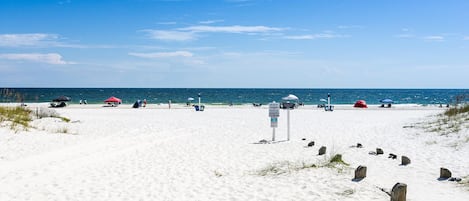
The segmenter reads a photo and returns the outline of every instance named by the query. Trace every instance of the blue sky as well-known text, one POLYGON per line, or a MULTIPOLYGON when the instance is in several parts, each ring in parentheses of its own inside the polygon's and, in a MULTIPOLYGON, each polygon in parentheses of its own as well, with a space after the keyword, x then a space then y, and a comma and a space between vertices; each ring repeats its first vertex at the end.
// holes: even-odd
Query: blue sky
POLYGON ((469 1, 463 0, 435 1, 431 0, 205 0, 44 0, 0 0, 0 87, 145 87, 158 88, 162 87, 193 88, 197 87, 220 88, 230 87, 237 88, 469 88, 469 1))

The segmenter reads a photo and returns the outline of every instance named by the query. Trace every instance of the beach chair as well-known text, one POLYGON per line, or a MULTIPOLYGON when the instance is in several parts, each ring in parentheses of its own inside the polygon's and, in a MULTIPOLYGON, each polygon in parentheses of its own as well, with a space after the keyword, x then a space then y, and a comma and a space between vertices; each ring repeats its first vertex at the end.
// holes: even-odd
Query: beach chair
POLYGON ((199 105, 194 105, 195 110, 198 111, 204 111, 205 106, 203 105, 202 104, 199 108, 199 105))

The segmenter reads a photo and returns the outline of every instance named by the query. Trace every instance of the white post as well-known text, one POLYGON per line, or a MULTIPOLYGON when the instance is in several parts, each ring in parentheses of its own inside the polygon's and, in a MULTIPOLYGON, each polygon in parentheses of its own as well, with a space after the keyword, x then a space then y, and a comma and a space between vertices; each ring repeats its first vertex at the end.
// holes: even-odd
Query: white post
POLYGON ((290 139, 290 108, 288 108, 287 111, 287 141, 291 140, 290 139))
POLYGON ((275 126, 273 129, 272 141, 274 142, 275 140, 275 126))
POLYGON ((199 92, 198 97, 198 105, 200 111, 201 103, 201 95, 199 92))

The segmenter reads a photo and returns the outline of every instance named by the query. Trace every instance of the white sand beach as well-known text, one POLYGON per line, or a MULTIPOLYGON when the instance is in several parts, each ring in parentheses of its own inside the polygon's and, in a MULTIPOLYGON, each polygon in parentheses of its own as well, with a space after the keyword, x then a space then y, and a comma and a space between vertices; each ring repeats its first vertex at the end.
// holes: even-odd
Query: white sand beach
POLYGON ((291 141, 285 141, 287 129, 286 110, 281 110, 276 139, 280 142, 264 144, 256 143, 263 139, 271 140, 272 134, 267 106, 256 108, 248 106, 207 106, 205 111, 197 112, 192 109, 176 105, 167 110, 167 105, 150 105, 146 108, 132 109, 130 105, 109 108, 98 105, 72 105, 65 108, 55 109, 61 116, 70 118, 71 122, 67 123, 55 118, 45 118, 32 121, 33 128, 16 133, 5 126, 0 128, 0 201, 7 201, 63 201, 93 201, 102 200, 125 201, 150 200, 218 200, 240 201, 253 200, 273 201, 296 200, 391 200, 383 190, 388 191, 398 182, 407 183, 407 199, 414 201, 469 200, 469 141, 469 136, 467 128, 454 135, 443 136, 412 127, 416 123, 429 121, 445 110, 435 107, 426 107, 411 105, 382 108, 371 106, 367 109, 353 109, 349 106, 337 106, 335 111, 329 112, 310 106, 291 111, 291 141), (454 176, 463 178, 463 182, 438 181, 440 167, 449 168, 454 176), (342 154, 342 158, 349 166, 326 167, 327 160, 334 154, 342 154), (355 168, 360 165, 368 166, 367 177, 360 181, 353 181, 355 168), (402 154, 411 158, 411 164, 406 166, 400 165, 402 154), (326 155, 318 156, 318 150, 322 145, 327 147, 326 155), (384 155, 369 155, 378 147, 384 150, 384 155), (388 158, 389 152, 398 155, 396 160, 388 158), (360 142, 364 148, 350 147, 360 142), (316 141, 313 147, 305 146, 311 141, 316 141))

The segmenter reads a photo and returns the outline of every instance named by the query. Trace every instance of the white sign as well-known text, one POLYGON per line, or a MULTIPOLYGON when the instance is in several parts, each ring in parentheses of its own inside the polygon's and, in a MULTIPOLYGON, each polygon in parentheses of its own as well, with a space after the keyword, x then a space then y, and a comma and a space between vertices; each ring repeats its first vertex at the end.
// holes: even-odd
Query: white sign
POLYGON ((279 103, 274 102, 269 104, 269 117, 274 118, 278 118, 280 113, 279 111, 280 105, 279 103))

